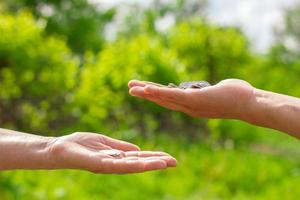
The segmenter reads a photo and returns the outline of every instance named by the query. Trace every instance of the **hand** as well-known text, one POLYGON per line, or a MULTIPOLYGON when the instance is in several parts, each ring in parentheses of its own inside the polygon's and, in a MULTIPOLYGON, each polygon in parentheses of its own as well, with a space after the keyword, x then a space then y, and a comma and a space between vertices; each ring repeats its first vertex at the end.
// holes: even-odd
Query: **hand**
POLYGON ((244 81, 235 79, 226 79, 213 86, 209 86, 201 89, 189 89, 183 90, 183 89, 163 87, 159 84, 150 82, 133 80, 129 82, 129 92, 131 95, 146 99, 166 108, 183 112, 193 117, 220 118, 224 118, 243 119, 247 117, 247 110, 249 103, 253 98, 253 87, 248 83, 244 81))
POLYGON ((56 138, 49 144, 49 151, 54 159, 53 165, 55 169, 81 169, 90 171, 94 173, 98 173, 109 174, 114 173, 119 174, 143 172, 153 170, 163 169, 176 166, 176 160, 166 153, 160 152, 142 151, 135 145, 108 137, 103 135, 92 133, 84 133, 80 132, 69 135, 56 138))

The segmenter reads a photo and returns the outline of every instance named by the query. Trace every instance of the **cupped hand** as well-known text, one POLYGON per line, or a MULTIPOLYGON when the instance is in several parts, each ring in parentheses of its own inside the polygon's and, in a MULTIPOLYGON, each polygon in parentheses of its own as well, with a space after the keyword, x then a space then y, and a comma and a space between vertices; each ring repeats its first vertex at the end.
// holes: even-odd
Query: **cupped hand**
POLYGON ((247 118, 247 111, 249 108, 250 103, 253 99, 253 87, 246 81, 235 79, 228 79, 222 81, 215 85, 206 87, 201 89, 189 89, 169 88, 159 84, 145 81, 132 80, 128 83, 129 89, 129 93, 134 96, 148 100, 166 108, 183 112, 193 117, 218 118, 223 118, 242 119, 247 118))
POLYGON ((163 169, 176 166, 176 160, 168 154, 163 152, 144 151, 140 151, 139 147, 133 144, 118 140, 99 134, 93 133, 80 132, 56 138, 49 143, 49 153, 53 161, 53 169, 78 169, 87 170, 94 173, 113 174, 122 174, 143 172, 153 170, 163 169))

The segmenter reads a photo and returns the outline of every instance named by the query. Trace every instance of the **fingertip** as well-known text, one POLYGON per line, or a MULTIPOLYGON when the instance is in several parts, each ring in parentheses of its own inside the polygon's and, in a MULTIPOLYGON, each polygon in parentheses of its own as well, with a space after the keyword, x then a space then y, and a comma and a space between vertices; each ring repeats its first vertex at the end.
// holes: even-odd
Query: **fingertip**
POLYGON ((129 93, 131 96, 135 96, 135 92, 133 88, 131 88, 129 89, 129 93))
POLYGON ((127 151, 140 151, 141 150, 139 146, 132 144, 130 144, 130 149, 127 151))
POLYGON ((136 151, 141 151, 141 148, 140 147, 136 145, 136 151))
POLYGON ((168 167, 166 166, 168 166, 166 161, 162 160, 161 159, 159 163, 158 161, 158 165, 157 165, 159 169, 164 169, 168 167))
POLYGON ((168 167, 176 167, 177 165, 177 160, 175 158, 171 158, 169 162, 168 163, 168 167))
POLYGON ((166 169, 167 167, 167 162, 163 160, 153 160, 151 161, 147 161, 146 166, 145 164, 145 169, 146 171, 153 170, 166 169))
POLYGON ((137 86, 142 87, 146 86, 146 83, 144 81, 136 80, 132 80, 128 82, 128 87, 131 88, 137 86))
POLYGON ((135 151, 140 151, 140 147, 134 144, 128 142, 122 141, 120 146, 118 147, 120 148, 124 151, 126 152, 135 151))
POLYGON ((144 92, 143 88, 136 86, 132 86, 134 87, 130 88, 129 93, 130 95, 135 96, 142 96, 140 95, 144 93, 144 92))
POLYGON ((166 162, 168 167, 176 167, 177 165, 177 161, 174 157, 170 156, 162 156, 161 159, 162 159, 166 162))
POLYGON ((128 83, 128 87, 130 88, 136 85, 139 81, 140 80, 130 80, 128 83))

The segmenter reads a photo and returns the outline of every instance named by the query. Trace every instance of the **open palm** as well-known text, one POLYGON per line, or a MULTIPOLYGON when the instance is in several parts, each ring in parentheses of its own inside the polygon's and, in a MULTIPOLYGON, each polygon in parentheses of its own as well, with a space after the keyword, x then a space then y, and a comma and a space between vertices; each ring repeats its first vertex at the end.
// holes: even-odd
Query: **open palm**
POLYGON ((73 134, 56 138, 50 145, 49 149, 51 153, 55 157, 54 164, 55 168, 68 168, 88 170, 94 173, 101 173, 105 174, 114 173, 118 174, 144 172, 151 170, 164 169, 164 168, 176 166, 176 160, 168 154, 163 152, 141 151, 139 149, 136 145, 115 139, 100 134, 79 132, 73 134))

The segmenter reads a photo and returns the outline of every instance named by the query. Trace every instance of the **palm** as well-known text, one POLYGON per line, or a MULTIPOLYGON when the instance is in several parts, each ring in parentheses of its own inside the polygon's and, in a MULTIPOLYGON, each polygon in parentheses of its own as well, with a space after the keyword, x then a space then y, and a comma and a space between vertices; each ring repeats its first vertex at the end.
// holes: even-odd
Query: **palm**
POLYGON ((150 170, 162 169, 167 167, 176 165, 176 160, 167 154, 162 152, 139 151, 138 147, 132 144, 118 140, 113 139, 103 135, 91 133, 77 133, 65 136, 64 136, 57 139, 52 145, 52 151, 58 156, 56 162, 60 164, 59 168, 65 168, 84 169, 96 173, 131 173, 142 172, 150 170))

